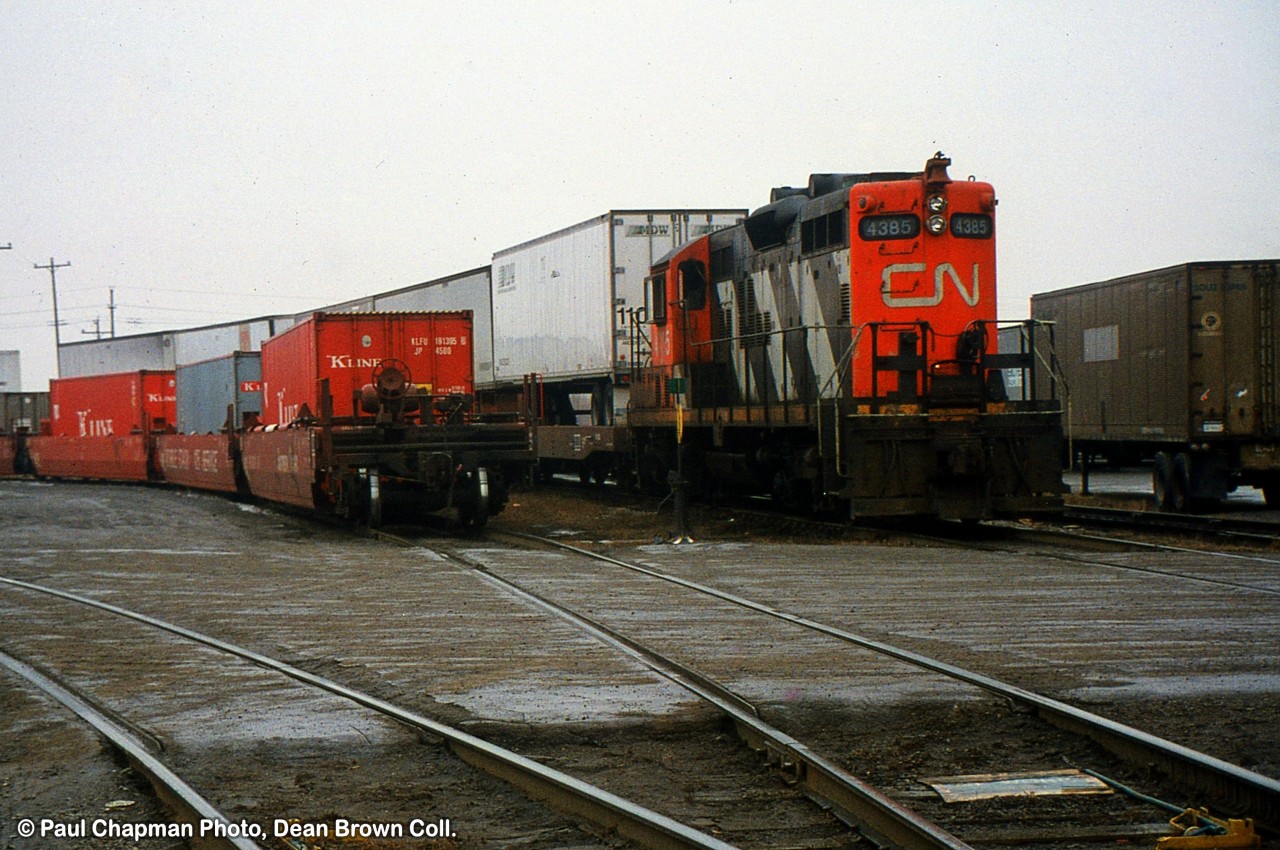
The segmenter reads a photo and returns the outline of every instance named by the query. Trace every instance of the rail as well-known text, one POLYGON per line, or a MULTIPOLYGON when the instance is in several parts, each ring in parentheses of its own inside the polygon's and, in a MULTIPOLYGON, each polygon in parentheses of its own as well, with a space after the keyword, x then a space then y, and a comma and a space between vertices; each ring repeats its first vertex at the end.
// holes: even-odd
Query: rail
POLYGON ((1153 764, 1198 790, 1213 793, 1241 812, 1256 819, 1259 825, 1273 833, 1280 832, 1280 782, 1252 771, 1059 701, 982 674, 775 608, 721 590, 557 541, 517 532, 505 532, 547 546, 559 548, 690 589, 739 606, 969 684, 1036 711, 1041 717, 1065 730, 1083 734, 1123 758, 1145 765, 1153 764))
POLYGON ((135 736, 71 691, 29 665, 6 653, 0 651, 0 665, 25 679, 74 713, 91 726, 128 759, 149 781, 165 802, 174 806, 181 821, 191 826, 195 835, 201 836, 201 847, 241 850, 261 850, 261 846, 249 838, 235 835, 233 823, 169 768, 153 756, 135 736))
POLYGON ((447 742, 452 751, 469 764, 504 781, 537 800, 651 848, 685 848, 707 850, 734 850, 734 846, 547 766, 439 722, 411 712, 373 696, 229 642, 146 615, 72 593, 0 575, 0 584, 46 594, 139 622, 242 659, 349 700, 447 742))
POLYGON ((578 626, 600 641, 632 657, 657 674, 686 689, 722 712, 734 723, 740 736, 755 750, 767 752, 772 763, 786 770, 789 780, 802 786, 811 797, 833 810, 846 824, 864 831, 879 844, 887 843, 904 850, 967 850, 969 845, 907 808, 787 734, 766 723, 748 701, 708 677, 595 620, 522 587, 465 558, 451 554, 451 559, 466 566, 487 582, 578 626))

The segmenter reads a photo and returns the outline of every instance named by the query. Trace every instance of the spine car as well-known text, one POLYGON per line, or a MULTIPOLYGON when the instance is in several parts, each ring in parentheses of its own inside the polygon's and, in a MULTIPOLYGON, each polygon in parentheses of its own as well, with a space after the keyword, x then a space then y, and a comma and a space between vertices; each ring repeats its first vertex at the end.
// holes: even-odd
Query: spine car
POLYGON ((529 432, 520 422, 483 423, 474 416, 470 311, 451 312, 316 314, 264 343, 261 358, 241 352, 180 375, 144 372, 53 381, 53 415, 42 436, 29 440, 35 473, 43 477, 166 482, 198 489, 238 493, 377 525, 389 518, 413 522, 431 513, 453 508, 464 526, 479 527, 505 507, 508 481, 525 477, 534 460, 529 432), (190 433, 175 433, 174 411, 193 410, 190 433), (211 432, 207 412, 221 407, 228 412, 221 428, 211 432))
POLYGON ((630 421, 640 482, 661 490, 675 471, 696 490, 770 493, 784 502, 858 517, 916 515, 968 520, 1051 512, 1061 506, 1061 424, 1058 403, 1053 397, 1010 400, 1004 391, 1002 369, 1035 370, 1032 353, 996 353, 995 194, 989 183, 951 180, 946 171, 950 161, 939 154, 919 173, 814 175, 806 188, 775 190, 770 204, 752 213, 742 224, 693 240, 653 267, 648 288, 646 337, 652 360, 633 379, 630 421))

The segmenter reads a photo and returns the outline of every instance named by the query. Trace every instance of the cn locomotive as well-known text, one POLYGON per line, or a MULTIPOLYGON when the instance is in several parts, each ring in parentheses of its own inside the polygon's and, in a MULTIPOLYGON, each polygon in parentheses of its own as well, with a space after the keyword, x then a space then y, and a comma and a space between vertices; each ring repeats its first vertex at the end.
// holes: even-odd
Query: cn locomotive
POLYGON ((788 504, 859 517, 916 515, 965 520, 1047 513, 1061 507, 1061 420, 1054 394, 1011 399, 1003 381, 1005 369, 1029 374, 1022 386, 1036 387, 1035 334, 1043 329, 1026 322, 1020 352, 997 353, 995 195, 990 183, 948 177, 949 160, 938 153, 920 173, 825 174, 812 176, 807 187, 774 189, 770 204, 751 213, 741 224, 694 239, 653 266, 648 284, 646 337, 652 360, 634 373, 628 419, 640 483, 662 490, 675 472, 696 490, 766 493, 788 504))

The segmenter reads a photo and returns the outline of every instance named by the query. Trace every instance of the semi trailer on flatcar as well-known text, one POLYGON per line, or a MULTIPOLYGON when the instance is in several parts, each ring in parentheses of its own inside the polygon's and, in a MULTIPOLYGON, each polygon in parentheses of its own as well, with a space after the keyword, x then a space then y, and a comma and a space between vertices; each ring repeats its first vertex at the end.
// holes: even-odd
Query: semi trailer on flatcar
POLYGON ((1066 424, 1072 452, 1084 460, 1101 459, 1119 464, 1151 460, 1155 500, 1162 509, 1179 511, 1221 499, 1242 483, 1260 488, 1271 506, 1280 500, 1280 297, 1280 260, 1194 262, 1036 295, 1032 299, 1032 316, 1055 326, 1053 352, 1065 381, 1066 424))

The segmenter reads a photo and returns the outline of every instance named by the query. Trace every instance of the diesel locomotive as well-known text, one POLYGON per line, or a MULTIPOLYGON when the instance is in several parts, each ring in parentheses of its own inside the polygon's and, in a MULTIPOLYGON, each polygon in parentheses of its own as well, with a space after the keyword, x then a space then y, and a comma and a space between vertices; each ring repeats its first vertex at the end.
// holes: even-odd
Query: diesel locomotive
POLYGON ((1061 416, 1052 381, 1037 380, 1036 323, 1025 323, 1021 351, 997 353, 995 192, 989 183, 949 177, 950 160, 938 153, 917 173, 820 174, 802 188, 775 189, 768 205, 749 214, 741 224, 711 232, 672 252, 653 267, 647 285, 646 322, 636 330, 652 355, 633 375, 628 420, 639 482, 658 491, 676 474, 696 491, 761 492, 793 505, 857 517, 912 515, 968 520, 1051 512, 1061 507, 1061 416), (1018 373, 1024 387, 1046 387, 1044 394, 1010 398, 1004 380, 1007 369, 1018 373))

